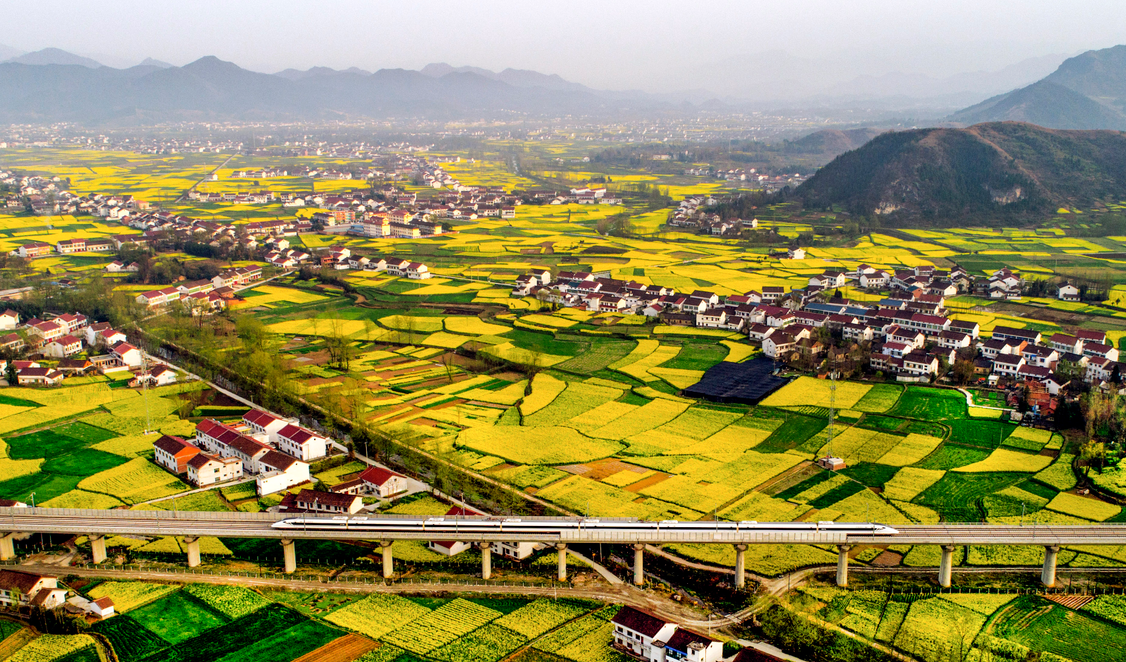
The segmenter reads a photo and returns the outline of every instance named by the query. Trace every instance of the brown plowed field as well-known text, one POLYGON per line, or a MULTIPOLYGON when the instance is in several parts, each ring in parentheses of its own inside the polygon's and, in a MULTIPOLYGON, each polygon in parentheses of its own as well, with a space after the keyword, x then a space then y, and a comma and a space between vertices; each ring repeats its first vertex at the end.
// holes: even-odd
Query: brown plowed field
POLYGON ((350 662, 360 657, 366 653, 377 648, 378 644, 372 640, 353 634, 348 634, 329 643, 294 660, 294 662, 350 662))
POLYGON ((1094 596, 1090 595, 1062 594, 1051 594, 1042 596, 1046 599, 1061 605, 1070 609, 1077 610, 1094 600, 1094 596))

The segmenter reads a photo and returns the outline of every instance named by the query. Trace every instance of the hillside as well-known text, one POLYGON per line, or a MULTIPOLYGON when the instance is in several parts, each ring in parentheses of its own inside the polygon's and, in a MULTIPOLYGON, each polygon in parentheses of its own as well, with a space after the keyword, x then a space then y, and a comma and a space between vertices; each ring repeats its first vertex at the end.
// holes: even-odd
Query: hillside
POLYGON ((1099 103, 1090 98, 1061 85, 1045 79, 1027 87, 994 97, 974 106, 965 109, 948 118, 961 123, 970 124, 999 120, 1025 122, 1052 128, 1082 130, 1105 129, 1126 130, 1126 115, 1099 103))
POLYGON ((838 156, 797 190, 809 206, 841 205, 853 213, 876 214, 900 221, 923 219, 945 224, 964 222, 966 217, 1013 217, 1069 205, 1084 207, 1108 197, 1118 201, 1126 191, 1126 133, 1107 131, 1054 131, 1022 122, 980 124, 964 129, 927 129, 881 134, 859 149, 838 156))
POLYGON ((870 128, 859 128, 850 130, 829 129, 821 130, 795 140, 786 142, 785 149, 786 153, 817 155, 825 155, 827 162, 838 155, 851 150, 857 149, 885 131, 880 129, 870 128))
POLYGON ((1087 52, 1064 61, 1052 74, 1034 84, 994 97, 948 116, 948 121, 966 124, 983 122, 1012 121, 1029 122, 1050 128, 1063 129, 1099 129, 1126 130, 1126 45, 1106 49, 1087 52))

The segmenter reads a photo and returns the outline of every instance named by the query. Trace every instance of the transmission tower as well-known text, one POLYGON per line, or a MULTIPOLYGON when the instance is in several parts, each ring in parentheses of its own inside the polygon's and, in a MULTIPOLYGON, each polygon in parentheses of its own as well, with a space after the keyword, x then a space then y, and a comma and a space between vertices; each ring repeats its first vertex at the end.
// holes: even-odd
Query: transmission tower
POLYGON ((836 378, 836 373, 830 370, 830 387, 829 408, 827 432, 827 457, 833 457, 832 445, 834 432, 835 406, 836 378))

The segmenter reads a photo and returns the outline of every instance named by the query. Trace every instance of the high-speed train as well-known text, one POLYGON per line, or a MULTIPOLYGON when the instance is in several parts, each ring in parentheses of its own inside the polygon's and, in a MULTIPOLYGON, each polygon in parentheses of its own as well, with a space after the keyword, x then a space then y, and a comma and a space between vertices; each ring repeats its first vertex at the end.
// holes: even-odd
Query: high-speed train
POLYGON ((280 529, 360 531, 376 533, 428 533, 443 534, 500 533, 509 534, 550 535, 572 531, 593 531, 631 533, 679 533, 702 532, 729 533, 747 532, 766 533, 840 533, 860 535, 895 535, 899 531, 886 525, 873 523, 799 522, 762 523, 754 521, 686 521, 668 520, 658 521, 602 520, 594 518, 543 520, 525 520, 507 517, 465 517, 387 518, 360 516, 325 516, 305 515, 276 521, 271 527, 280 529))

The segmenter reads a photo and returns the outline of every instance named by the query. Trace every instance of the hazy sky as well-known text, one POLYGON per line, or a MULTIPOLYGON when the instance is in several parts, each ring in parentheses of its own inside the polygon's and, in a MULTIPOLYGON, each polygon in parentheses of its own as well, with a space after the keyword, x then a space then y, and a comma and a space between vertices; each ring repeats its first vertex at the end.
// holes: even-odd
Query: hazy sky
POLYGON ((598 87, 649 89, 691 86, 694 73, 736 56, 782 50, 791 55, 845 66, 849 73, 879 74, 896 71, 942 76, 966 71, 995 70, 1033 56, 1072 53, 1126 43, 1126 21, 1121 0, 791 0, 780 2, 703 0, 499 1, 495 0, 453 1, 257 0, 192 1, 0 0, 0 13, 6 26, 0 42, 27 51, 53 46, 96 57, 113 66, 132 65, 149 56, 179 65, 210 54, 257 71, 274 72, 291 67, 418 68, 432 61, 499 69, 508 67, 534 69, 598 87))

